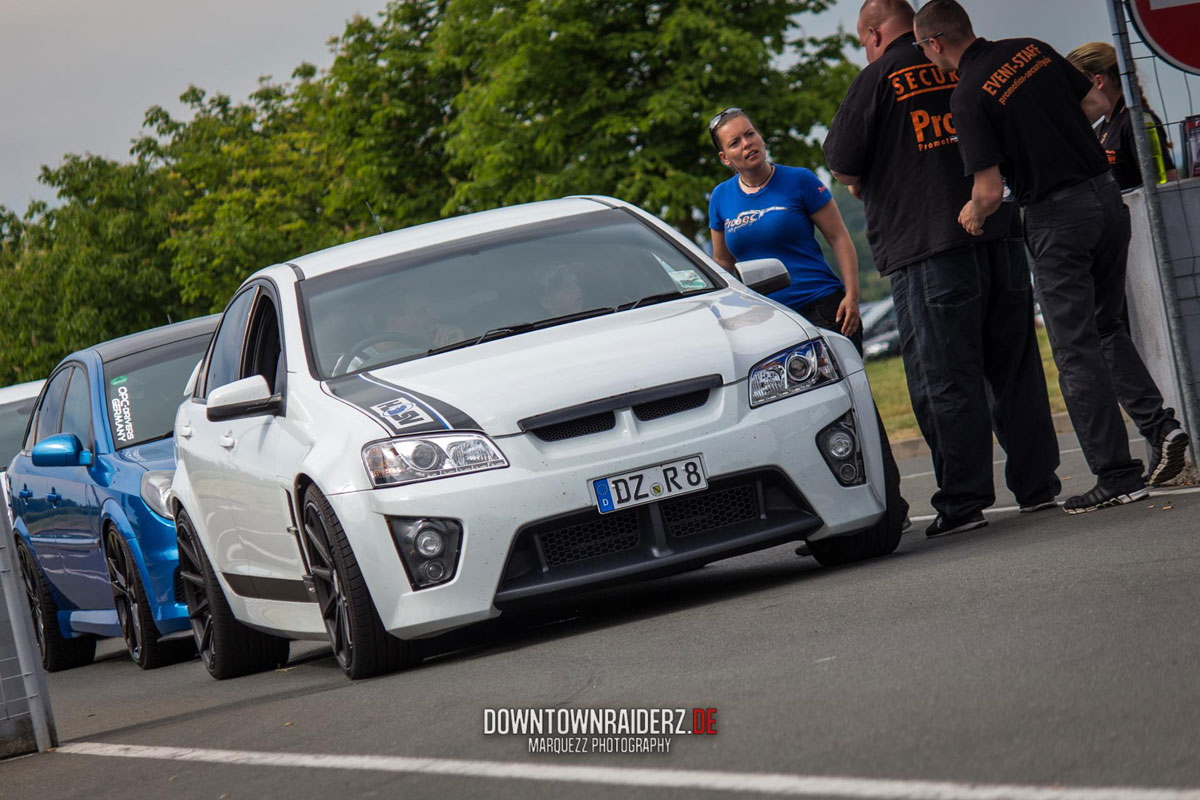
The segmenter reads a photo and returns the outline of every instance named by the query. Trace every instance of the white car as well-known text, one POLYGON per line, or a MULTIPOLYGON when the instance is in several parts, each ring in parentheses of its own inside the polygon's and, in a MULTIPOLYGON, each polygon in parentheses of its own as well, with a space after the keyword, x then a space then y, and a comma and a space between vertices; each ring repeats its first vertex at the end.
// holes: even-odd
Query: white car
POLYGON ((4 471, 12 459, 20 450, 25 437, 28 421, 45 381, 37 380, 0 388, 0 471, 4 471))
POLYGON ((730 278, 685 237, 643 211, 612 198, 578 197, 477 213, 364 239, 261 270, 246 281, 232 300, 176 418, 177 470, 168 496, 178 527, 182 576, 198 648, 213 677, 231 677, 286 662, 289 639, 328 639, 343 670, 354 679, 405 666, 414 659, 410 641, 494 617, 506 609, 553 595, 680 571, 791 541, 805 540, 821 563, 843 563, 893 551, 904 523, 896 476, 885 482, 877 417, 862 363, 848 339, 819 329, 747 287, 771 291, 789 281, 781 263, 772 259, 739 265, 747 286, 730 278))

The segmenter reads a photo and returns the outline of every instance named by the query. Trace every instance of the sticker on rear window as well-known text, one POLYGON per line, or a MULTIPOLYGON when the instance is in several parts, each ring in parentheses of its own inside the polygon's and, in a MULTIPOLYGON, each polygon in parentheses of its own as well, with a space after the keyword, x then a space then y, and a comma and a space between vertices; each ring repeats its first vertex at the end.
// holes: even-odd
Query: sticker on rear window
POLYGON ((398 430, 421 424, 427 424, 432 422, 432 418, 411 398, 399 397, 384 403, 371 406, 371 410, 375 412, 398 430))
POLYGON ((694 270, 673 270, 668 273, 672 280, 681 291, 700 289, 708 288, 708 283, 694 270))
MULTIPOLYGON (((119 443, 134 441, 134 428, 132 420, 131 405, 129 391, 124 385, 120 385, 111 401, 111 408, 114 436, 119 443)), ((125 377, 118 379, 124 382, 125 377)))
POLYGON ((127 376, 119 376, 114 378, 110 381, 110 385, 115 386, 119 386, 123 384, 128 380, 127 376))

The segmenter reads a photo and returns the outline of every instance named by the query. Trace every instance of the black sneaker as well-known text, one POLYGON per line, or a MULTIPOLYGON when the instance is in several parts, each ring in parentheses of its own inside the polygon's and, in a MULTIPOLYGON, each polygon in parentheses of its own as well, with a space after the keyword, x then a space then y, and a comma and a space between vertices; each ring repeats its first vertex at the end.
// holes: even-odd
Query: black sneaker
POLYGON ((796 555, 802 557, 807 557, 812 555, 807 542, 802 542, 797 547, 795 551, 796 555))
POLYGON ((1020 513, 1033 513, 1049 509, 1056 508, 1058 505, 1057 501, 1053 499, 1043 501, 1035 502, 1020 505, 1020 513))
POLYGON ((931 538, 973 530, 986 526, 988 522, 981 511, 977 511, 958 518, 952 518, 940 513, 934 521, 926 528, 926 537, 931 538))
POLYGON ((1171 431, 1159 442, 1152 443, 1152 462, 1145 477, 1145 482, 1151 486, 1160 486, 1176 477, 1184 469, 1186 452, 1190 439, 1180 426, 1171 431))
POLYGON ((1068 498, 1063 505, 1063 509, 1069 514, 1080 514, 1104 508, 1128 503, 1147 498, 1149 494, 1148 489, 1143 485, 1124 491, 1116 491, 1106 489, 1098 485, 1084 494, 1068 498))

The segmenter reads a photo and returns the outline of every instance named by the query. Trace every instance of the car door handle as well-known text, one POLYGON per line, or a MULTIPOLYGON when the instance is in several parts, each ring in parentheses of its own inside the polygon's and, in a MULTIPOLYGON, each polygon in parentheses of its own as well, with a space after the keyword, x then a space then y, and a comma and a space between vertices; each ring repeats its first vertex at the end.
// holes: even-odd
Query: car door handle
POLYGON ((228 432, 219 437, 218 444, 225 449, 231 449, 236 445, 236 441, 228 432))
POLYGON ((193 428, 189 425, 185 424, 178 429, 177 435, 185 439, 190 439, 193 434, 193 428))
POLYGON ((57 505, 61 499, 61 495, 52 488, 52 491, 45 497, 50 503, 52 505, 57 505))
POLYGON ((32 499, 34 493, 26 487, 25 487, 17 492, 17 496, 21 499, 26 500, 32 499))

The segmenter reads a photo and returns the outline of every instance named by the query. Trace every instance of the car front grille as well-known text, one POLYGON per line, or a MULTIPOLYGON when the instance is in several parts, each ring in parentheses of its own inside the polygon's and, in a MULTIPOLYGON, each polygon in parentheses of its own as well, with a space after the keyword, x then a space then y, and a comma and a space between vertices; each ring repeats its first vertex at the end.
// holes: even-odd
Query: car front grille
POLYGON ((637 547, 639 540, 639 529, 637 515, 631 510, 608 515, 601 515, 597 518, 541 534, 539 538, 547 565, 551 567, 572 563, 594 557, 627 550, 637 547))
POLYGON ((709 388, 678 395, 633 406, 634 413, 639 421, 648 421, 702 407, 707 403, 710 392, 709 388))
POLYGON ((773 468, 710 479, 708 489, 607 514, 591 508, 528 524, 516 532, 496 597, 497 604, 523 602, 533 597, 626 579, 633 574, 677 571, 681 563, 702 563, 796 539, 820 526, 820 520, 787 476, 773 468))
POLYGON ((607 431, 615 428, 615 415, 612 411, 608 411, 531 429, 530 431, 541 440, 549 442, 563 440, 607 431))
POLYGON ((717 491, 711 490, 666 501, 661 504, 662 517, 669 535, 676 537, 683 537, 758 518, 762 512, 755 484, 744 484, 717 491))

